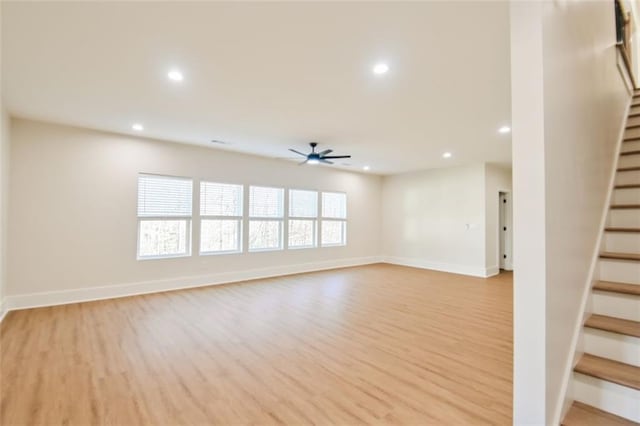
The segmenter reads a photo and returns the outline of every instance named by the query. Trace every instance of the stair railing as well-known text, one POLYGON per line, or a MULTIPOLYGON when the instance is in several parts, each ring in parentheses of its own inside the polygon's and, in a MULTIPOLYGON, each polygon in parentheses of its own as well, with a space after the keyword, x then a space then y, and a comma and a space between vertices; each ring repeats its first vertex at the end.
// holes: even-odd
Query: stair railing
POLYGON ((630 11, 627 11, 621 0, 614 0, 616 25, 616 44, 621 54, 623 61, 631 79, 634 88, 637 88, 632 62, 633 55, 632 42, 632 36, 634 31, 632 15, 630 11))

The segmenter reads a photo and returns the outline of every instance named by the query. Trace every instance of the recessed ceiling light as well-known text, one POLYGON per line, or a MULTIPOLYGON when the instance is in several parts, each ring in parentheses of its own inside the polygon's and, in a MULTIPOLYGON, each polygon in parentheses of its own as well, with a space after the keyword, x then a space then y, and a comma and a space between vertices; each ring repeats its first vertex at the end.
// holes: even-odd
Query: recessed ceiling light
POLYGON ((444 153, 443 153, 442 157, 446 159, 446 158, 450 158, 452 157, 452 153, 450 152, 446 152, 444 153))
POLYGON ((388 64, 384 63, 377 63, 373 68, 373 73, 377 75, 381 75, 386 73, 389 71, 389 67, 388 64))
POLYGON ((510 132, 511 130, 512 129, 508 126, 503 126, 498 129, 499 134, 500 133, 505 134, 510 132))
POLYGON ((363 170, 367 171, 370 170, 370 166, 367 165, 363 167, 363 170))
POLYGON ((144 126, 142 124, 138 123, 134 123, 132 126, 132 129, 136 131, 142 131, 144 130, 144 126))
POLYGON ((170 70, 167 75, 170 80, 178 82, 183 80, 184 78, 183 73, 178 70, 170 70))

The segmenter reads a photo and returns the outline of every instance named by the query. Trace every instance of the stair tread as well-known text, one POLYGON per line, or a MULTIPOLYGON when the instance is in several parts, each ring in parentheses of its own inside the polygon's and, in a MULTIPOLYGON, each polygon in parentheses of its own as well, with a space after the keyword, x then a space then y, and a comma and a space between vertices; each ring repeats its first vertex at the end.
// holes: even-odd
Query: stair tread
POLYGON ((604 229, 607 232, 631 233, 640 233, 640 228, 635 228, 615 227, 608 227, 604 229))
POLYGON ((640 390, 640 367, 631 365, 585 353, 582 356, 574 368, 576 372, 587 375, 634 389, 640 390))
POLYGON ((640 261, 640 254, 632 253, 628 253, 608 252, 602 252, 600 255, 601 258, 609 259, 630 260, 636 261, 640 261))
POLYGON ((637 425, 639 424, 632 421, 583 403, 578 401, 574 401, 564 418, 561 424, 563 426, 630 426, 637 425))
POLYGON ((625 189, 640 188, 640 184, 620 184, 614 186, 614 189, 625 189))
POLYGON ((640 150, 632 150, 630 151, 624 151, 620 152, 620 155, 623 156, 634 155, 638 155, 640 154, 640 150))
POLYGON ((585 323, 585 327, 597 329, 634 337, 640 337, 640 322, 611 317, 592 313, 585 323))
POLYGON ((627 137, 629 138, 624 138, 623 141, 626 142, 639 141, 640 139, 640 137, 627 137))
POLYGON ((612 209, 640 209, 640 204, 614 204, 609 207, 612 209))
POLYGON ((607 281, 597 281, 593 288, 595 290, 613 292, 640 296, 640 285, 635 284, 623 283, 607 281))
POLYGON ((617 170, 618 172, 635 171, 640 170, 640 166, 635 166, 631 167, 626 167, 618 168, 617 170))
MULTIPOLYGON (((636 124, 634 125, 630 125, 626 126, 626 129, 632 129, 639 128, 640 126, 640 124, 636 124)), ((635 106, 640 106, 640 104, 639 104, 635 106)))

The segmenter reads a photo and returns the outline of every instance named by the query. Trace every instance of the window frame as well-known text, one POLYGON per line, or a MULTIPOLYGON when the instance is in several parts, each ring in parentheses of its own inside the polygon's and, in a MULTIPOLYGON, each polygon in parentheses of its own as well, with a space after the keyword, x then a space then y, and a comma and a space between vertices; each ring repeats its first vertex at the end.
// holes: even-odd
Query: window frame
POLYGON ((289 188, 288 193, 287 227, 287 249, 296 250, 318 248, 319 244, 319 234, 320 196, 320 191, 308 189, 289 188), (292 199, 291 195, 292 191, 309 192, 315 193, 316 200, 315 207, 315 216, 294 216, 291 214, 292 210, 292 199), (290 239, 291 230, 290 228, 292 220, 299 221, 311 221, 313 225, 313 240, 312 245, 291 246, 290 239))
POLYGON ((141 172, 137 174, 137 182, 138 186, 137 193, 138 198, 140 193, 139 182, 140 176, 151 176, 188 181, 191 183, 191 213, 189 216, 183 215, 166 215, 140 216, 139 213, 138 199, 136 203, 137 233, 136 252, 136 260, 140 261, 192 257, 193 207, 193 186, 194 180, 188 177, 180 176, 146 173, 141 172), (141 239, 141 223, 148 221, 185 221, 185 253, 160 255, 140 256, 141 239))
POLYGON ((347 193, 338 191, 322 191, 320 196, 321 200, 321 208, 320 214, 321 218, 320 233, 319 237, 320 241, 320 247, 343 247, 347 245, 348 203, 347 193), (324 216, 324 194, 339 194, 344 195, 344 218, 334 217, 330 217, 324 216), (327 222, 338 222, 342 224, 342 241, 339 243, 323 243, 322 238, 323 225, 327 222))
POLYGON ((201 256, 220 255, 239 254, 243 253, 244 213, 244 209, 245 205, 244 198, 245 193, 243 184, 226 183, 222 182, 216 182, 205 180, 199 180, 199 187, 198 207, 199 217, 199 234, 198 254, 201 256), (202 213, 202 192, 203 184, 211 184, 235 186, 240 188, 240 216, 208 215, 202 213), (237 250, 203 251, 202 248, 203 235, 202 226, 204 220, 236 221, 238 223, 237 250))
POLYGON ((246 212, 248 229, 247 230, 247 253, 254 253, 280 251, 284 250, 285 246, 284 229, 286 212, 285 209, 286 202, 285 197, 287 193, 283 187, 260 185, 249 185, 249 189, 247 192, 248 200, 246 212), (265 216, 251 216, 251 203, 252 199, 251 194, 251 188, 259 188, 276 189, 282 192, 281 217, 265 216), (262 222, 264 221, 269 221, 278 222, 279 226, 278 234, 279 236, 279 243, 277 248, 251 248, 251 222, 262 222))

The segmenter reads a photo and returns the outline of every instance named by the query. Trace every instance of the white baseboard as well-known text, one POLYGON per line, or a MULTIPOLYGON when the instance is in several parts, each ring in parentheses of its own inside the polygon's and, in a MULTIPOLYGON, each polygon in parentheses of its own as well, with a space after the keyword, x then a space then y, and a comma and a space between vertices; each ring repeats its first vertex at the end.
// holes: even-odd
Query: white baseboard
POLYGON ((352 258, 299 264, 213 274, 198 276, 192 276, 114 285, 19 295, 5 296, 4 311, 24 309, 123 297, 175 290, 215 285, 301 273, 378 263, 383 260, 377 256, 352 258))
POLYGON ((6 303, 6 301, 3 297, 3 299, 0 299, 0 323, 2 322, 6 315, 8 311, 6 303))
POLYGON ((497 275, 500 273, 500 267, 498 266, 492 266, 494 267, 485 268, 485 277, 489 277, 497 275))
POLYGON ((472 276, 486 278, 495 275, 499 273, 499 267, 487 268, 483 267, 436 262, 420 259, 389 256, 383 256, 383 262, 398 265, 427 269, 445 272, 472 276))
POLYGON ((183 277, 104 286, 17 295, 6 296, 0 307, 0 321, 8 311, 107 299, 207 286, 231 283, 249 280, 258 279, 339 268, 372 264, 381 262, 486 278, 500 273, 498 267, 486 268, 426 261, 418 259, 378 256, 352 258, 247 270, 204 275, 183 277))

